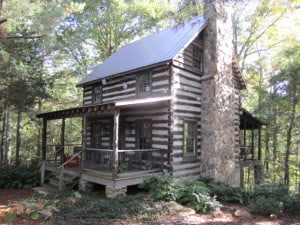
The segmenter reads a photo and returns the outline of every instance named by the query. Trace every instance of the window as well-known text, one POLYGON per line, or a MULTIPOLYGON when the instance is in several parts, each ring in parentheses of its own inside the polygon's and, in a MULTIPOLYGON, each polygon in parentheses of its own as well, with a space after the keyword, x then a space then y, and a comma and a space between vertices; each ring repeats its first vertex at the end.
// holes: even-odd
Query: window
POLYGON ((184 154, 188 155, 195 154, 196 150, 197 142, 197 122, 195 121, 185 121, 184 124, 184 131, 183 129, 184 135, 183 146, 184 154))
POLYGON ((110 123, 94 122, 91 126, 91 132, 92 130, 91 139, 91 146, 94 148, 103 148, 108 149, 106 148, 111 148, 112 143, 111 140, 111 127, 110 123))
POLYGON ((202 71, 202 51, 201 49, 197 47, 193 47, 193 66, 194 68, 202 71))
POLYGON ((92 102, 95 103, 102 103, 102 86, 99 84, 95 85, 93 87, 93 97, 92 102))
POLYGON ((136 144, 137 149, 151 149, 152 147, 152 121, 150 120, 137 120, 136 127, 136 136, 137 146, 136 144))
POLYGON ((92 147, 95 148, 101 148, 102 132, 101 133, 102 129, 102 124, 100 123, 96 123, 92 124, 92 147))
POLYGON ((138 95, 141 95, 151 93, 151 88, 152 90, 151 83, 151 72, 149 71, 145 71, 137 75, 137 91, 138 95))

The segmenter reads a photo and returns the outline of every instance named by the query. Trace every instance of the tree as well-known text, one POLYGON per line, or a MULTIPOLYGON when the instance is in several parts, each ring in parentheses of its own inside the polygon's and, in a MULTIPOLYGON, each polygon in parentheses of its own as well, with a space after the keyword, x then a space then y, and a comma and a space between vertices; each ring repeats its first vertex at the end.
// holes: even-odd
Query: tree
POLYGON ((64 54, 68 54, 72 58, 67 62, 73 66, 79 74, 86 75, 89 69, 104 60, 122 46, 133 40, 146 34, 152 33, 158 29, 163 25, 160 21, 164 18, 169 10, 168 1, 164 0, 159 2, 150 0, 144 1, 132 0, 128 1, 114 0, 105 0, 101 1, 95 0, 90 0, 81 5, 77 5, 66 19, 56 30, 57 39, 59 43, 59 51, 64 54))
POLYGON ((295 44, 282 51, 282 54, 280 54, 280 59, 278 59, 277 69, 277 73, 272 77, 271 82, 272 85, 277 88, 277 103, 280 107, 281 112, 280 113, 281 119, 285 121, 283 125, 283 129, 286 134, 284 157, 284 173, 283 180, 285 185, 290 186, 290 177, 291 155, 294 154, 294 156, 298 154, 296 147, 296 143, 300 140, 298 135, 299 131, 297 126, 300 122, 300 104, 300 60, 300 44, 295 44))
POLYGON ((54 6, 56 9, 60 8, 51 3, 38 0, 33 1, 25 0, 13 1, 6 2, 3 6, 3 13, 8 19, 4 26, 7 31, 6 37, 1 39, 1 44, 0 49, 2 58, 1 62, 0 91, 2 102, 3 121, 3 126, 1 148, 2 155, 1 160, 7 160, 7 156, 10 151, 10 143, 14 137, 16 143, 15 152, 17 166, 20 162, 20 155, 22 143, 22 124, 24 112, 32 112, 32 109, 36 103, 37 99, 47 97, 46 90, 47 80, 44 79, 43 74, 44 53, 41 38, 46 36, 47 32, 51 31, 53 23, 57 21, 60 10, 53 10, 54 6), (10 137, 10 117, 14 116, 14 112, 17 117, 16 130, 15 136, 10 137), (45 18, 45 14, 49 15, 49 18, 45 18))

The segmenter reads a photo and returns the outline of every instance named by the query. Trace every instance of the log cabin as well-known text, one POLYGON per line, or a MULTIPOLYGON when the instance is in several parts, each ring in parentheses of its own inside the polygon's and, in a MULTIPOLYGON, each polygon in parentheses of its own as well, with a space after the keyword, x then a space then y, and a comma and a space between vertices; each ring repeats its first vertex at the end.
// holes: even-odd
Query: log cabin
POLYGON ((255 169, 256 182, 261 178, 261 147, 260 130, 263 123, 241 107, 240 93, 246 86, 233 53, 231 18, 218 14, 230 1, 224 5, 219 0, 205 7, 205 17, 197 16, 188 21, 131 43, 118 50, 78 83, 83 92, 83 106, 51 112, 40 113, 36 116, 43 119, 42 156, 43 163, 41 168, 42 184, 48 177, 46 171, 58 174, 58 185, 61 190, 67 185, 66 177, 71 175, 78 180, 80 188, 87 189, 92 184, 100 184, 106 186, 107 194, 125 192, 127 186, 139 184, 146 175, 163 172, 178 179, 195 178, 208 178, 231 185, 243 186, 245 168, 255 169), (73 147, 73 154, 68 158, 62 157, 69 146, 65 141, 65 118, 82 118, 82 144, 73 147), (47 122, 51 120, 61 120, 61 142, 54 148, 47 143, 47 122))

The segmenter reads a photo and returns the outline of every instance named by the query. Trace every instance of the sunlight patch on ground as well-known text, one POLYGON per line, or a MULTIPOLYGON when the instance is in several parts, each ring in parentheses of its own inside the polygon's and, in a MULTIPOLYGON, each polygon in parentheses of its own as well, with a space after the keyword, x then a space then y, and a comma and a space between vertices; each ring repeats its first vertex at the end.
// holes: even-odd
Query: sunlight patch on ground
POLYGON ((197 215, 192 215, 187 217, 184 222, 187 224, 192 224, 190 225, 199 224, 206 224, 209 222, 222 223, 227 224, 237 222, 235 218, 228 214, 224 214, 216 217, 214 216, 208 216, 210 215, 204 216, 202 215, 201 217, 197 215))
POLYGON ((261 222, 256 222, 255 225, 282 225, 282 221, 259 221, 261 222))

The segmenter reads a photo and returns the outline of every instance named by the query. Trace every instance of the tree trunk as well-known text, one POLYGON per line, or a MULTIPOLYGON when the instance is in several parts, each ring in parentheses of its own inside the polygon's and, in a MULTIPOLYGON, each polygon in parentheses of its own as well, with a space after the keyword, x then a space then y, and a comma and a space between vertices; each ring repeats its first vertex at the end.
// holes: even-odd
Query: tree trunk
MULTIPOLYGON (((273 119, 272 136, 272 167, 273 173, 276 169, 277 165, 277 151, 278 141, 277 137, 278 133, 277 114, 277 106, 275 106, 273 110, 273 119)), ((272 179, 275 183, 276 181, 276 174, 274 174, 272 179)))
POLYGON ((22 136, 22 113, 21 109, 18 109, 17 121, 17 125, 16 142, 16 153, 15 157, 16 162, 16 166, 19 166, 21 162, 21 157, 20 159, 21 153, 22 136))
MULTIPOLYGON (((37 150, 36 154, 38 159, 40 160, 41 158, 41 139, 42 127, 42 123, 40 118, 37 123, 38 123, 38 128, 37 143, 37 150)), ((42 103, 40 98, 39 100, 38 103, 38 111, 41 112, 42 103)))
POLYGON ((10 143, 11 139, 10 122, 10 109, 8 106, 6 110, 5 120, 4 137, 4 163, 6 166, 9 162, 10 158, 10 143))
POLYGON ((291 92, 292 99, 292 103, 291 107, 292 107, 287 124, 288 124, 287 133, 286 149, 284 161, 284 183, 288 188, 290 184, 290 178, 289 167, 291 150, 292 136, 292 132, 295 125, 296 108, 297 102, 297 79, 296 77, 298 74, 297 75, 293 74, 292 81, 292 94, 291 92))
POLYGON ((5 110, 3 109, 1 113, 2 127, 1 137, 0 150, 0 164, 1 166, 4 162, 4 139, 5 135, 3 134, 5 134, 4 130, 5 132, 5 123, 6 125, 5 121, 6 117, 5 116, 5 110))

